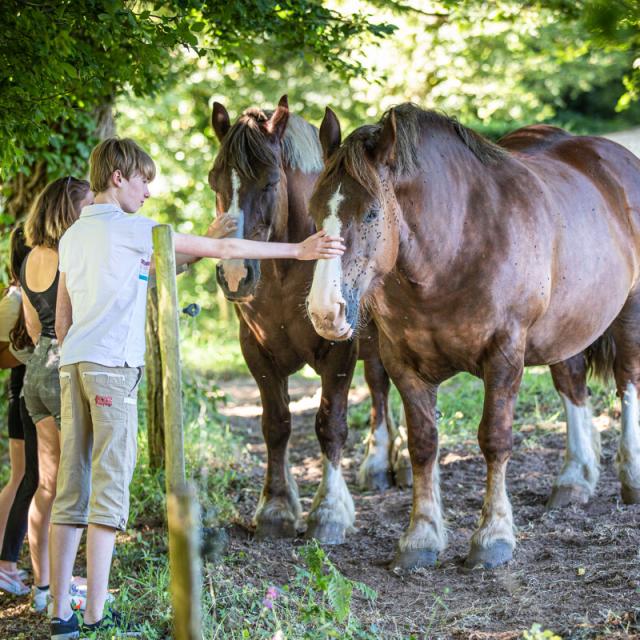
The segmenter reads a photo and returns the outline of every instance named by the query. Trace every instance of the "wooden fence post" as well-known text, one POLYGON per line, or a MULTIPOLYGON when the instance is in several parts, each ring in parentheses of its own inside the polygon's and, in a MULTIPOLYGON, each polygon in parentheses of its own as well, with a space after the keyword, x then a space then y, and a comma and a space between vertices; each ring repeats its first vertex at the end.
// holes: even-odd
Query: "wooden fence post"
POLYGON ((190 484, 181 489, 177 489, 168 498, 169 546, 171 581, 171 591, 174 615, 174 640, 202 640, 201 618, 202 568, 200 553, 201 542, 200 523, 200 509, 195 490, 190 484))
POLYGON ((185 470, 183 436, 180 353, 175 255, 172 228, 168 225, 157 225, 153 230, 153 236, 158 294, 158 304, 159 316, 158 323, 162 368, 163 403, 165 428, 166 486, 168 495, 177 487, 183 487, 185 483, 185 470))
POLYGON ((182 412, 181 375, 175 254, 172 228, 168 225, 159 225, 153 228, 153 238, 158 296, 158 330, 162 367, 163 407, 165 431, 165 453, 171 587, 175 640, 202 640, 201 623, 201 609, 202 575, 200 553, 200 513, 194 489, 186 485, 182 412))
POLYGON ((147 437, 149 453, 149 466, 154 472, 164 467, 165 457, 165 446, 162 377, 162 365, 158 331, 158 292, 156 286, 150 286, 148 293, 146 324, 145 336, 146 340, 146 353, 145 358, 147 409, 147 437))

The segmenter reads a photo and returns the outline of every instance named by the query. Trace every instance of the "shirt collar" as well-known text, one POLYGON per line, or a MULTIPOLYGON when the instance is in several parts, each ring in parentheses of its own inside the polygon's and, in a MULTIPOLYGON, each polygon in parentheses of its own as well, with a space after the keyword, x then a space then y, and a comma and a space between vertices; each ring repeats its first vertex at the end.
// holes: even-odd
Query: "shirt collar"
POLYGON ((123 213, 121 209, 116 205, 107 203, 105 204, 97 204, 89 205, 84 207, 81 212, 80 217, 88 217, 110 213, 123 213))

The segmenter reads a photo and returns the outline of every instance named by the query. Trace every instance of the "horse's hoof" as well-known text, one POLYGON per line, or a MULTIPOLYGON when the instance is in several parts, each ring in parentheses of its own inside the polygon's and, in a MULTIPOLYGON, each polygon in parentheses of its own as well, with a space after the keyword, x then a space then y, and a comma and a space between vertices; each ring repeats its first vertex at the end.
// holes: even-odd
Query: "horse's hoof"
POLYGON ((512 547, 506 540, 497 540, 488 547, 481 547, 472 543, 469 554, 465 562, 465 567, 469 569, 473 569, 480 567, 487 569, 493 569, 508 562, 512 559, 512 547))
POLYGON ((337 545, 345 543, 345 527, 343 524, 336 522, 327 522, 323 523, 317 522, 308 523, 307 530, 304 537, 309 540, 314 539, 323 544, 337 545))
POLYGON ((413 481, 412 468, 409 466, 405 467, 400 467, 394 471, 395 475, 395 483, 397 487, 402 488, 409 488, 413 486, 413 481))
POLYGON ((397 569, 408 570, 420 568, 430 568, 435 566, 437 560, 438 552, 426 549, 409 549, 404 551, 398 550, 391 564, 391 569, 397 569))
POLYGON ((583 505, 587 504, 590 498, 590 494, 584 487, 571 485, 562 485, 558 486, 554 486, 550 497, 545 508, 549 510, 575 505, 583 505))
POLYGON ((390 472, 385 470, 372 473, 366 474, 361 483, 361 489, 369 491, 383 491, 393 486, 392 478, 390 472))
POLYGON ((283 520, 281 521, 270 521, 258 522, 256 526, 255 538, 259 540, 271 539, 294 538, 297 534, 295 523, 293 521, 283 520))
POLYGON ((640 504, 640 488, 621 485, 621 496, 623 503, 628 505, 635 504, 640 504))

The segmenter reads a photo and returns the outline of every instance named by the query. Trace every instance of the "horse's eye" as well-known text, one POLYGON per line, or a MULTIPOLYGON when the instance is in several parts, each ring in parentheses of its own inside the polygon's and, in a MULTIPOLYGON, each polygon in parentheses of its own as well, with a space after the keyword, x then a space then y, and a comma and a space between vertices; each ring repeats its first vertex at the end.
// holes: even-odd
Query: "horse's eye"
POLYGON ((377 218, 379 213, 379 209, 377 208, 371 208, 366 214, 364 218, 364 221, 368 223, 373 221, 377 218))
POLYGON ((269 192, 275 190, 275 189, 278 185, 279 181, 274 181, 276 182, 271 182, 266 184, 263 188, 263 192, 269 192))

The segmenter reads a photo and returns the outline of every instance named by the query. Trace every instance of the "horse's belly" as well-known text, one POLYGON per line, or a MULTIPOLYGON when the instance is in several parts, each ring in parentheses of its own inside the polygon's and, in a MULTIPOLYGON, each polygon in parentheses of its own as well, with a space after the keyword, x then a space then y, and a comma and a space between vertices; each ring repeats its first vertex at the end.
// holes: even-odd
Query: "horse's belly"
POLYGON ((624 304, 628 293, 609 296, 606 301, 599 300, 594 290, 592 300, 586 299, 568 308, 566 304, 558 308, 552 307, 528 330, 525 354, 525 365, 552 364, 570 358, 586 348, 605 332, 618 315, 624 304))
POLYGON ((599 229, 595 222, 578 229, 559 246, 553 265, 548 294, 548 300, 542 313, 528 329, 525 356, 525 364, 543 364, 561 361, 583 350, 604 333, 620 312, 635 284, 635 254, 626 237, 617 237, 604 227, 599 229), (589 229, 601 238, 598 243, 588 237, 589 229))

